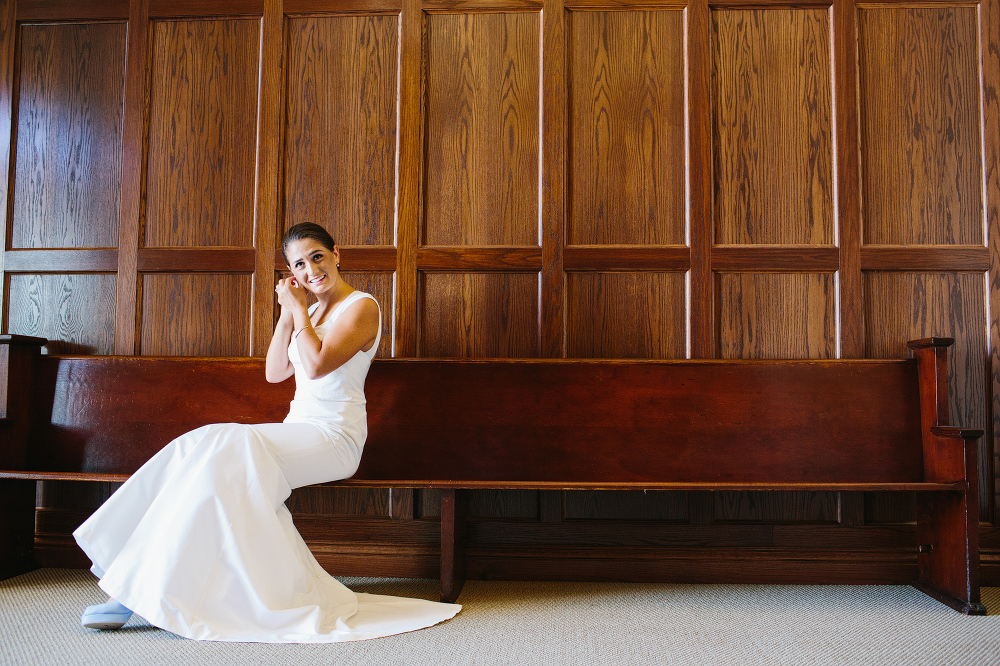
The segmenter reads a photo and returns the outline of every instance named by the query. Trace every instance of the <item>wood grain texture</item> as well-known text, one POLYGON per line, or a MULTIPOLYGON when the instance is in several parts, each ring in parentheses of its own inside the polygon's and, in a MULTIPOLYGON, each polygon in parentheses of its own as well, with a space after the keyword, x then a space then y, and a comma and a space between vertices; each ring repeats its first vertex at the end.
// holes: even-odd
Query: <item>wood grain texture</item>
MULTIPOLYGON (((990 372, 991 421, 987 435, 993 446, 993 479, 1000 475, 1000 448, 996 444, 1000 435, 1000 371, 1000 311, 1000 2, 991 0, 983 6, 981 23, 982 64, 983 70, 984 150, 984 187, 990 268, 988 275, 989 323, 988 337, 990 372)), ((1000 485, 994 481, 993 494, 980 494, 981 501, 992 497, 992 518, 994 526, 1000 523, 1000 485)), ((985 548, 986 541, 981 541, 981 547, 985 548)))
POLYGON ((688 183, 690 200, 687 212, 689 220, 689 240, 691 248, 690 296, 691 358, 714 358, 718 355, 715 298, 715 276, 711 267, 711 258, 714 241, 713 206, 713 191, 714 187, 711 107, 712 103, 712 18, 708 0, 691 0, 686 12, 688 43, 694 45, 687 56, 687 91, 688 103, 692 109, 702 109, 701 113, 690 114, 688 183))
POLYGON ((639 246, 617 245, 577 245, 564 248, 564 268, 568 271, 688 271, 691 267, 691 249, 687 246, 639 246))
POLYGON ((569 520, 664 521, 685 521, 688 517, 688 492, 650 491, 621 491, 615 492, 565 491, 565 519, 569 520))
POLYGON ((513 246, 487 248, 479 247, 472 248, 464 247, 421 247, 416 252, 417 270, 436 271, 502 271, 507 272, 520 271, 539 272, 542 268, 542 250, 536 246, 521 247, 513 246))
POLYGON ((720 326, 719 331, 720 357, 753 359, 836 358, 836 345, 835 278, 833 274, 797 274, 793 273, 759 274, 722 274, 718 276, 720 326))
POLYGON ((308 514, 312 516, 369 517, 390 518, 390 488, 333 488, 318 486, 295 488, 285 504, 293 514, 308 514))
POLYGON ((119 201, 121 177, 122 125, 126 28, 124 23, 24 25, 21 29, 20 50, 20 80, 17 115, 17 141, 11 247, 117 247, 118 240, 119 201))
POLYGON ((129 15, 129 0, 108 0, 103 2, 85 3, 74 0, 18 0, 17 5, 17 20, 21 22, 38 21, 58 21, 108 19, 127 19, 129 15))
POLYGON ((540 80, 540 16, 539 12, 428 15, 426 20, 427 96, 427 119, 425 197, 423 243, 430 245, 537 245, 539 237, 538 215, 540 80))
POLYGON ((397 238, 398 252, 396 274, 395 312, 396 322, 394 353, 399 356, 416 356, 420 324, 418 311, 419 283, 416 261, 416 249, 420 242, 423 207, 422 199, 424 164, 423 31, 423 13, 420 0, 403 0, 403 7, 400 17, 400 126, 399 149, 400 170, 399 176, 397 238))
POLYGON ((115 337, 115 354, 132 355, 138 352, 137 314, 141 309, 138 304, 139 276, 137 270, 137 251, 142 239, 141 218, 145 193, 143 183, 145 163, 146 112, 148 108, 150 27, 148 12, 148 0, 130 0, 127 41, 125 95, 123 118, 123 152, 119 236, 118 242, 119 252, 116 282, 115 337))
POLYGON ((713 67, 715 167, 715 234, 718 243, 834 244, 835 236, 833 210, 833 163, 830 28, 829 11, 821 9, 727 9, 713 11, 713 67))
POLYGON ((314 222, 327 227, 339 243, 350 245, 393 245, 395 226, 399 16, 337 16, 288 19, 288 61, 284 155, 283 228, 302 222, 314 222))
POLYGON ((542 93, 541 177, 540 192, 540 233, 539 244, 542 250, 542 270, 540 274, 539 333, 540 356, 556 358, 565 356, 564 318, 565 314, 565 284, 563 254, 565 242, 568 126, 565 110, 568 102, 566 45, 567 15, 562 0, 544 0, 543 12, 542 93))
MULTIPOLYGON (((393 344, 394 318, 393 299, 394 283, 393 274, 388 272, 375 273, 371 272, 352 272, 344 271, 340 274, 346 282, 356 289, 372 294, 378 302, 381 309, 381 337, 376 357, 387 358, 392 356, 393 344)), ((280 314, 279 309, 275 307, 275 313, 280 314)))
POLYGON ((150 16, 158 18, 173 17, 214 16, 233 16, 248 15, 258 17, 264 12, 265 0, 150 0, 150 16))
POLYGON ((282 0, 266 0, 261 25, 260 113, 255 218, 253 235, 254 261, 253 291, 251 313, 251 353, 255 356, 266 356, 273 330, 274 313, 277 306, 273 285, 274 277, 274 251, 279 242, 278 226, 279 212, 279 186, 283 81, 281 74, 284 21, 282 0))
POLYGON ((570 128, 568 244, 685 244, 685 151, 680 148, 685 142, 684 77, 684 11, 653 11, 573 12, 569 14, 570 128))
POLYGON ((715 246, 712 251, 712 269, 717 272, 833 272, 840 267, 841 257, 837 247, 790 245, 730 245, 726 246, 715 246))
MULTIPOLYGON (((838 280, 840 331, 840 355, 844 358, 863 358, 864 338, 862 271, 860 264, 860 253, 862 230, 860 179, 860 141, 858 128, 857 55, 857 11, 854 0, 834 0, 832 8, 835 94, 836 174, 837 184, 835 191, 837 224, 840 261, 838 280)), ((858 498, 847 498, 846 502, 853 512, 848 519, 859 516, 859 511, 854 510, 860 502, 858 498)))
POLYGON ((139 354, 150 356, 246 356, 250 354, 249 327, 251 288, 251 276, 237 274, 148 274, 142 276, 141 301, 141 338, 139 342, 139 354))
POLYGON ((800 492, 750 492, 735 493, 731 492, 714 493, 714 518, 716 522, 759 522, 763 521, 789 523, 803 522, 816 523, 831 523, 838 522, 839 510, 837 493, 831 492, 804 493, 800 492))
POLYGON ((115 277, 109 274, 36 275, 20 274, 9 276, 9 294, 8 319, 4 330, 14 334, 30 335, 47 338, 49 341, 45 348, 49 354, 112 354, 114 349, 115 277))
MULTIPOLYGON (((956 343, 949 350, 949 408, 952 423, 968 427, 985 427, 988 422, 988 404, 986 323, 985 278, 981 273, 917 273, 875 272, 865 274, 864 279, 867 330, 865 355, 870 358, 903 358, 907 357, 906 340, 930 337, 953 337, 956 343)), ((985 438, 980 444, 979 467, 980 497, 988 497, 992 487, 989 472, 990 452, 985 438)), ((885 507, 873 509, 876 517, 885 512, 898 516, 899 510, 885 507)), ((885 498, 885 502, 900 502, 899 498, 885 498)), ((989 503, 982 503, 981 510, 985 513, 989 503)))
MULTIPOLYGON (((836 326, 835 275, 828 273, 796 274, 764 273, 718 274, 719 353, 721 358, 836 358, 836 326)), ((713 515, 716 520, 745 520, 791 522, 822 522, 837 519, 837 499, 835 493, 792 493, 725 492, 715 494, 713 515)))
POLYGON ((111 249, 91 249, 75 250, 60 249, 56 250, 9 250, 3 253, 3 269, 7 272, 40 273, 73 271, 78 272, 114 272, 118 267, 119 251, 111 249))
POLYGON ((568 357, 681 359, 687 356, 686 278, 682 272, 669 273, 568 273, 567 278, 567 302, 566 345, 568 357))
POLYGON ((421 331, 419 355, 426 357, 494 357, 529 358, 538 356, 538 277, 534 274, 477 273, 473 274, 425 273, 421 280, 421 331))
POLYGON ((251 247, 253 240, 260 30, 260 19, 223 19, 152 22, 153 46, 146 183, 145 246, 214 246, 251 247))
POLYGON ((861 269, 865 271, 915 271, 984 272, 990 269, 990 258, 988 248, 981 246, 897 246, 865 245, 860 248, 860 259, 861 269))
POLYGON ((863 241, 877 244, 983 244, 983 198, 977 10, 971 7, 909 8, 881 7, 858 10, 859 90, 864 219, 863 241))

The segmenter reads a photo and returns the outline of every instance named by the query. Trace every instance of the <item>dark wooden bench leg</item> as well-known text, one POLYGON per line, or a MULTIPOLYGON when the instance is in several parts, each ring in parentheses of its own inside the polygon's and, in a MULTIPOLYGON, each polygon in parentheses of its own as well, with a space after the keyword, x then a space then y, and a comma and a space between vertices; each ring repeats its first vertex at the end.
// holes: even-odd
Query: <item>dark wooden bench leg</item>
POLYGON ((465 491, 453 489, 446 489, 441 492, 441 601, 453 604, 457 600, 465 581, 464 537, 466 506, 467 499, 465 491))
POLYGON ((918 492, 918 563, 919 579, 912 584, 917 588, 960 612, 971 615, 986 615, 986 608, 980 603, 978 531, 978 506, 970 502, 970 492, 918 492))

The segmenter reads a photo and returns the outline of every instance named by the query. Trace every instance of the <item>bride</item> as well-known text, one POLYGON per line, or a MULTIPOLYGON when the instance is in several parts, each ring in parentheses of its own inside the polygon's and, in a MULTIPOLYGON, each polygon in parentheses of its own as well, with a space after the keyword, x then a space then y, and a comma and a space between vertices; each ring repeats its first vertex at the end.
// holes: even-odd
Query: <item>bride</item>
POLYGON ((380 341, 381 313, 377 301, 369 294, 354 290, 339 275, 339 250, 331 236, 320 225, 305 223, 290 227, 282 239, 282 252, 293 277, 279 280, 275 291, 282 310, 265 361, 265 378, 276 383, 295 375, 296 391, 284 423, 249 425, 229 423, 203 426, 172 441, 146 463, 73 533, 110 601, 87 608, 82 617, 82 626, 99 629, 119 629, 135 611, 155 626, 191 639, 262 642, 338 642, 373 638, 423 628, 453 617, 462 606, 352 592, 322 569, 298 533, 284 502, 293 488, 350 477, 358 466, 367 434, 364 381, 380 341), (307 308, 307 293, 314 295, 317 303, 307 308))

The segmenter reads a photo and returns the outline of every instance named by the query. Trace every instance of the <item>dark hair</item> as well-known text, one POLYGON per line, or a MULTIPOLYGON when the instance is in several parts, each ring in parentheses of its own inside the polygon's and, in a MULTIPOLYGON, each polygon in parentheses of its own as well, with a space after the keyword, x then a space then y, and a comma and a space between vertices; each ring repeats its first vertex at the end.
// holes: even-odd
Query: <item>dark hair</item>
POLYGON ((331 252, 334 248, 336 242, 326 229, 319 225, 311 222, 306 222, 293 225, 283 234, 281 247, 283 256, 287 266, 287 248, 290 243, 304 239, 312 239, 319 242, 331 252))

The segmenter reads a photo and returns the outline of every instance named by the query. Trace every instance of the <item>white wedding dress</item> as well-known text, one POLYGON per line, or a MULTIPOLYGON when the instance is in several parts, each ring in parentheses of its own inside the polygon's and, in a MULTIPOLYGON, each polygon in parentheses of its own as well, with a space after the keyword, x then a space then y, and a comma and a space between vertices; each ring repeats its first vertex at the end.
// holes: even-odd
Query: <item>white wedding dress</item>
MULTIPOLYGON (((301 538, 284 503, 294 487, 349 477, 356 471, 367 434, 364 381, 379 343, 378 337, 369 351, 361 351, 333 373, 312 381, 304 374, 294 338, 288 353, 295 370, 296 392, 285 421, 279 424, 210 424, 180 436, 158 452, 73 533, 92 563, 102 590, 156 626, 191 639, 277 643, 296 642, 339 642, 375 638, 427 627, 455 616, 461 605, 352 592, 324 571, 301 538)), ((353 291, 317 329, 318 336, 355 300, 373 296, 353 291)))

